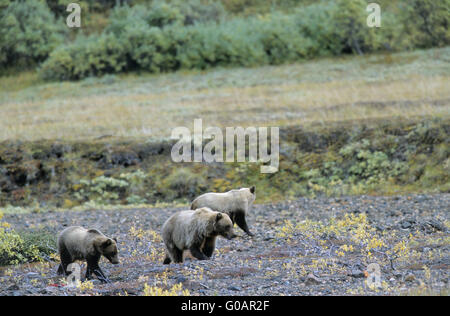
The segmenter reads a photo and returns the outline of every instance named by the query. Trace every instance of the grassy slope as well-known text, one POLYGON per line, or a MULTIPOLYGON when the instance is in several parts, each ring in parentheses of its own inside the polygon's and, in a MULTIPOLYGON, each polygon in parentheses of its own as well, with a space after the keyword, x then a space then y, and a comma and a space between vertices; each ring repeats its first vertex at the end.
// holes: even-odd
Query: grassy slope
POLYGON ((256 183, 258 190, 258 203, 305 196, 359 194, 398 194, 412 192, 448 192, 450 97, 449 83, 450 69, 449 59, 450 47, 425 51, 320 60, 298 64, 250 69, 219 69, 206 72, 184 72, 157 76, 132 74, 84 80, 80 82, 44 83, 37 81, 34 72, 0 79, 0 127, 0 184, 0 205, 73 207, 91 201, 107 204, 151 203, 180 201, 185 202, 205 191, 223 191, 256 183), (273 125, 281 127, 281 144, 280 171, 272 175, 260 175, 258 164, 176 164, 170 160, 170 144, 159 141, 169 137, 173 127, 182 126, 192 127, 194 118, 203 118, 203 126, 260 126, 273 125), (105 187, 98 192, 95 185, 81 182, 95 178, 105 187), (114 187, 123 176, 131 177, 126 187, 114 187))
POLYGON ((430 116, 445 117, 449 115, 450 90, 448 89, 450 73, 450 47, 425 51, 332 59, 324 59, 306 63, 250 69, 219 69, 206 72, 185 72, 161 75, 137 75, 111 76, 98 79, 91 78, 80 82, 50 83, 39 82, 33 72, 0 79, 0 140, 12 139, 29 140, 47 139, 84 140, 105 135, 137 137, 169 138, 172 128, 179 126, 192 127, 194 118, 203 118, 204 126, 268 126, 303 125, 311 123, 327 124, 334 121, 379 118, 430 116))

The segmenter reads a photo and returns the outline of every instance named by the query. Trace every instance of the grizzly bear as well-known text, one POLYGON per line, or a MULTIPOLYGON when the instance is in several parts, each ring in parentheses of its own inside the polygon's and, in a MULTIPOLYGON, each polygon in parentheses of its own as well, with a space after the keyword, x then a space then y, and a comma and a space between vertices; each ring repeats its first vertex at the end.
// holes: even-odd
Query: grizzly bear
POLYGON ((58 250, 61 259, 61 263, 58 268, 58 274, 62 274, 67 275, 71 273, 67 271, 67 266, 77 260, 86 260, 87 264, 86 279, 90 279, 93 272, 102 283, 110 283, 109 279, 105 276, 98 263, 102 255, 108 259, 113 264, 118 264, 119 262, 117 246, 117 240, 114 238, 109 238, 96 229, 89 229, 89 230, 79 226, 72 226, 65 229, 59 234, 57 243, 58 245, 58 250))
POLYGON ((234 224, 235 223, 250 236, 253 236, 249 229, 245 218, 247 213, 250 209, 255 199, 255 186, 233 190, 223 193, 206 193, 196 198, 191 205, 191 209, 196 209, 202 207, 207 207, 215 211, 222 212, 228 214, 234 224))
POLYGON ((164 224, 162 228, 162 235, 166 248, 166 256, 164 260, 164 264, 169 264, 170 262, 179 263, 183 262, 183 250, 190 250, 191 255, 200 260, 208 260, 212 255, 215 248, 216 238, 220 235, 228 239, 234 238, 233 223, 227 214, 213 211, 208 208, 200 208, 195 210, 180 211, 169 218, 164 224))

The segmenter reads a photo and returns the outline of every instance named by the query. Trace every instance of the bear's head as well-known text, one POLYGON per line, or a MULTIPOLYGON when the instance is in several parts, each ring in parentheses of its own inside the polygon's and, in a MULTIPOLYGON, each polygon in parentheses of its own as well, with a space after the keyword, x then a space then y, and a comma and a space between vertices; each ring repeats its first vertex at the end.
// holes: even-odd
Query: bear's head
POLYGON ((227 214, 218 212, 215 216, 214 231, 214 233, 222 236, 230 240, 236 237, 236 236, 233 229, 233 224, 230 218, 227 214))
POLYGON ((117 241, 114 237, 113 239, 109 238, 102 238, 101 242, 99 239, 99 244, 98 248, 101 254, 105 257, 113 264, 118 264, 119 262, 118 252, 117 245, 117 241))

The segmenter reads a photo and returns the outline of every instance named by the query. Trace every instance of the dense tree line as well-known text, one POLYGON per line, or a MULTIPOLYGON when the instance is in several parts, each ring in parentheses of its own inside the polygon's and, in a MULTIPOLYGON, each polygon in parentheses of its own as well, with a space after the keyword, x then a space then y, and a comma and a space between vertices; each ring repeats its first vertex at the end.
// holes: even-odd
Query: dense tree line
POLYGON ((339 55, 347 53, 363 54, 380 51, 393 51, 449 45, 450 39, 449 24, 450 16, 450 0, 380 1, 382 8, 382 28, 371 28, 367 26, 367 0, 312 1, 302 0, 273 1, 292 7, 287 12, 280 9, 258 14, 240 15, 246 7, 258 8, 259 0, 199 0, 185 1, 179 0, 127 1, 123 0, 79 1, 87 14, 99 14, 107 17, 104 27, 97 32, 87 33, 84 29, 72 31, 65 24, 65 10, 68 0, 38 0, 18 1, 0 0, 0 68, 38 66, 41 76, 46 79, 70 80, 110 73, 138 70, 153 72, 166 72, 181 69, 204 69, 217 66, 253 66, 269 64, 276 64, 327 55, 339 55))

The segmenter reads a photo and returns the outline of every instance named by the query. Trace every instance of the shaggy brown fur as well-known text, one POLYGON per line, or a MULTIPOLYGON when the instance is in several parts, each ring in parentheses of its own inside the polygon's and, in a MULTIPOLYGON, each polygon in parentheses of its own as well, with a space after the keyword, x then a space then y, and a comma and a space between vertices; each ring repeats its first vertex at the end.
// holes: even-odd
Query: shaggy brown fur
POLYGON ((98 264, 102 255, 108 259, 113 264, 118 264, 119 262, 117 246, 116 240, 107 237, 97 230, 93 229, 87 229, 77 226, 71 226, 62 231, 58 237, 58 249, 61 259, 61 263, 58 269, 58 273, 61 274, 68 275, 67 266, 77 260, 86 260, 87 264, 86 279, 90 279, 93 272, 101 282, 108 283, 109 281, 100 268, 98 264))
POLYGON ((227 214, 213 211, 207 208, 201 208, 194 211, 191 210, 181 211, 175 214, 168 219, 163 226, 162 231, 162 235, 166 248, 166 256, 164 260, 164 264, 168 264, 173 261, 175 263, 183 262, 183 251, 188 249, 195 258, 202 260, 206 260, 210 258, 214 252, 216 239, 220 235, 230 240, 235 237, 232 221, 227 214))
POLYGON ((245 218, 247 213, 250 209, 255 199, 255 188, 254 186, 250 188, 244 188, 237 190, 232 190, 225 193, 206 193, 196 198, 191 205, 191 209, 196 209, 202 207, 208 207, 215 211, 227 213, 234 224, 235 223, 250 236, 253 236, 249 229, 245 218))

